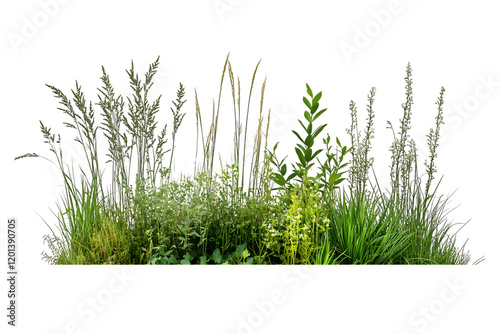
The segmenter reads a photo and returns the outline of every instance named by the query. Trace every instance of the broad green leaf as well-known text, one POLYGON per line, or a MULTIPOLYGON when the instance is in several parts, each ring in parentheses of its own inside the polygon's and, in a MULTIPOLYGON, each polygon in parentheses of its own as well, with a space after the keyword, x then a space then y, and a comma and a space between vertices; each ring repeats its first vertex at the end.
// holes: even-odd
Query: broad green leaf
POLYGON ((312 136, 308 135, 305 140, 305 142, 304 142, 306 146, 311 147, 312 147, 314 143, 314 138, 313 140, 312 136))
POLYGON ((246 248, 247 247, 246 243, 243 244, 237 245, 236 248, 236 250, 239 258, 241 256, 243 252, 246 248))
POLYGON ((334 183, 336 176, 337 175, 334 174, 330 175, 330 176, 328 180, 328 182, 330 186, 334 185, 334 183))
POLYGON ((298 138, 303 144, 304 142, 304 141, 298 133, 294 130, 291 131, 298 137, 298 138))
POLYGON ((313 98, 312 103, 312 105, 317 104, 321 98, 322 96, 322 92, 320 92, 313 98))
POLYGON ((305 111, 304 114, 304 118, 309 122, 311 122, 311 116, 309 112, 307 111, 305 111))
POLYGON ((200 257, 200 263, 201 265, 205 265, 208 264, 208 260, 206 256, 204 255, 200 257))
POLYGON ((190 260, 186 259, 184 259, 180 261, 180 264, 183 265, 189 265, 191 264, 190 260))
POLYGON ((328 124, 324 124, 322 125, 318 128, 317 128, 312 136, 314 138, 316 138, 326 126, 328 124))
POLYGON ((284 164, 281 168, 280 172, 282 176, 283 175, 284 176, 286 174, 287 170, 287 166, 285 165, 284 164))
POLYGON ((307 148, 305 152, 305 158, 307 162, 311 161, 312 150, 311 148, 307 148))
POLYGON ((295 148, 296 153, 299 159, 302 164, 303 165, 305 166, 306 165, 306 161, 304 157, 304 155, 300 149, 299 148, 295 148))
POLYGON ((318 150, 312 155, 311 160, 315 158, 317 155, 323 151, 323 149, 320 149, 318 150))
POLYGON ((168 259, 168 264, 174 264, 178 263, 177 257, 175 254, 171 256, 168 259))
POLYGON ((170 256, 173 252, 173 250, 169 250, 165 252, 164 252, 159 253, 163 256, 170 256))
POLYGON ((242 259, 244 259, 248 258, 250 255, 249 251, 246 249, 242 252, 241 256, 244 258, 242 259))
POLYGON ((301 152, 305 152, 306 148, 301 144, 297 144, 297 146, 303 151, 301 152))
POLYGON ((247 248, 247 244, 246 243, 242 243, 244 244, 241 244, 237 246, 236 247, 236 251, 238 251, 238 254, 244 253, 242 252, 247 248))
POLYGON ((344 179, 345 181, 345 178, 339 178, 341 179, 337 179, 335 182, 335 186, 336 185, 340 184, 344 179))
POLYGON ((238 263, 240 255, 239 255, 237 251, 233 251, 228 259, 229 260, 231 259, 234 263, 238 263))
POLYGON ((310 109, 312 115, 313 114, 317 111, 318 107, 319 109, 319 104, 315 103, 317 104, 313 104, 310 109))
POLYGON ((297 177, 297 172, 294 171, 294 172, 289 175, 287 179, 287 181, 288 181, 292 180, 296 175, 297 177))
POLYGON ((310 135, 312 131, 312 123, 310 123, 307 128, 306 130, 307 134, 309 134, 310 135))
POLYGON ((311 109, 311 104, 307 98, 305 97, 303 97, 303 101, 306 106, 310 109, 311 109))
POLYGON ((313 94, 311 89, 309 85, 306 83, 307 90, 307 94, 311 97, 313 97, 313 94))
POLYGON ((201 237, 197 232, 193 230, 194 231, 192 231, 188 234, 191 236, 201 237))
MULTIPOLYGON (((325 109, 327 108, 323 109, 316 113, 313 118, 312 121, 314 121, 328 109, 325 109)), ((328 142, 329 144, 329 141, 328 142)))
POLYGON ((219 249, 217 248, 214 252, 212 256, 212 260, 213 259, 215 263, 220 264, 222 261, 222 255, 219 249))
POLYGON ((283 176, 279 174, 275 173, 274 172, 273 178, 272 176, 274 182, 281 186, 284 186, 286 182, 283 176))

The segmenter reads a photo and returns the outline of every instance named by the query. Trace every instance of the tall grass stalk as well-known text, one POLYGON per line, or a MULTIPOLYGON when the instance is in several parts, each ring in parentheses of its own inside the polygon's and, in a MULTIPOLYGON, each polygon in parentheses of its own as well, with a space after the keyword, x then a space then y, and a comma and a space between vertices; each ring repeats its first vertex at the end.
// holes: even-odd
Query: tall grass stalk
POLYGON ((128 138, 126 133, 122 131, 121 126, 124 120, 124 101, 121 95, 115 97, 114 89, 104 67, 102 67, 103 74, 101 78, 103 85, 98 91, 99 105, 102 111, 103 120, 101 128, 108 141, 108 151, 107 155, 112 163, 111 174, 111 192, 108 196, 110 206, 117 203, 119 210, 124 210, 131 199, 127 190, 127 187, 130 183, 130 174, 125 161, 130 157, 130 152, 131 146, 128 145, 128 138), (118 201, 115 197, 118 196, 118 201))
POLYGON ((146 179, 146 168, 151 171, 151 156, 150 151, 153 147, 155 140, 154 135, 157 124, 155 117, 159 110, 161 95, 151 103, 149 101, 149 92, 153 84, 153 78, 157 71, 159 64, 159 56, 156 61, 151 64, 145 75, 144 83, 140 80, 138 75, 135 71, 133 61, 130 70, 127 70, 131 87, 134 93, 132 97, 127 97, 129 109, 128 118, 124 118, 124 123, 131 136, 132 140, 131 145, 136 148, 137 164, 136 182, 139 190, 143 186, 146 179))
MULTIPOLYGON (((253 88, 258 68, 261 62, 261 59, 257 64, 253 73, 249 94, 247 105, 246 119, 245 123, 245 127, 243 145, 243 153, 242 172, 241 179, 242 185, 244 181, 245 169, 246 150, 247 142, 248 120, 249 115, 250 105, 253 88)), ((265 86, 266 85, 263 85, 263 90, 265 86)))
MULTIPOLYGON (((219 116, 221 115, 221 103, 224 80, 227 71, 229 77, 232 100, 232 104, 234 123, 233 146, 233 164, 236 169, 232 183, 232 188, 235 192, 234 197, 238 197, 238 191, 243 190, 245 181, 246 158, 247 136, 250 112, 251 99, 256 77, 257 71, 261 61, 258 62, 254 70, 248 96, 246 115, 244 122, 241 118, 241 89, 240 78, 235 76, 232 64, 229 60, 229 53, 225 61, 220 81, 218 98, 217 103, 213 99, 213 104, 212 119, 210 128, 204 144, 204 169, 211 180, 214 176, 214 168, 213 164, 215 156, 218 125, 219 116), (243 145, 243 152, 241 152, 241 145, 243 145), (244 126, 243 139, 241 138, 244 126)), ((258 121, 258 128, 255 136, 252 154, 252 158, 249 165, 250 171, 250 175, 248 179, 248 190, 252 190, 257 187, 259 174, 258 169, 262 168, 261 163, 261 155, 263 150, 262 141, 263 117, 262 117, 265 88, 267 79, 265 79, 262 85, 260 103, 260 111, 258 121)), ((202 135, 202 142, 204 141, 203 136, 201 114, 198 99, 196 94, 197 123, 202 135)), ((221 168, 225 167, 221 161, 221 168)))
MULTIPOLYGON (((196 120, 197 133, 196 142, 196 149, 194 167, 194 174, 192 175, 196 175, 199 170, 197 167, 198 156, 198 152, 199 136, 201 133, 201 141, 203 149, 203 155, 204 157, 203 161, 205 161, 206 153, 205 140, 204 138, 203 127, 200 108, 196 88, 195 90, 195 98, 196 120)), ((204 162, 202 166, 203 166, 202 171, 206 172, 206 165, 204 162)))
POLYGON ((409 184, 411 169, 414 162, 413 158, 416 151, 415 146, 410 140, 408 131, 411 129, 411 113, 413 102, 413 93, 412 86, 413 82, 412 77, 412 71, 410 63, 408 63, 406 68, 405 87, 406 92, 405 94, 406 98, 405 102, 401 105, 403 109, 403 116, 400 122, 399 132, 396 134, 391 122, 387 120, 388 128, 392 129, 394 140, 390 150, 392 154, 391 175, 391 185, 393 190, 392 193, 398 198, 404 197, 409 184))
POLYGON ((428 135, 427 135, 429 151, 429 162, 425 161, 426 170, 427 174, 427 180, 425 188, 426 197, 429 193, 431 183, 434 178, 434 175, 437 171, 435 164, 435 161, 437 157, 437 148, 439 145, 438 141, 441 127, 444 123, 443 116, 443 106, 444 102, 443 97, 445 91, 444 87, 442 87, 438 98, 435 104, 438 106, 438 113, 436 117, 436 122, 435 129, 431 128, 428 135))
MULTIPOLYGON (((229 54, 228 54, 225 61, 220 83, 218 99, 217 106, 217 110, 215 114, 215 118, 213 118, 212 123, 211 129, 210 144, 211 144, 210 151, 210 161, 209 176, 212 177, 213 175, 213 166, 215 151, 215 147, 217 135, 218 123, 220 109, 220 105, 223 85, 225 74, 229 59, 229 54)), ((214 110, 215 113, 215 107, 214 110)))
POLYGON ((172 107, 171 110, 173 117, 172 143, 171 153, 169 167, 169 171, 172 172, 172 164, 174 155, 175 147, 175 140, 177 132, 181 124, 183 119, 186 114, 185 113, 181 113, 181 109, 184 104, 187 100, 181 100, 184 98, 185 92, 183 85, 180 82, 179 87, 177 93, 177 97, 176 101, 172 101, 175 107, 175 111, 172 107))
MULTIPOLYGON (((262 134, 263 118, 262 114, 263 110, 263 106, 267 77, 263 83, 261 90, 260 111, 258 121, 257 133, 256 133, 254 141, 254 145, 252 155, 251 167, 252 167, 249 179, 249 185, 248 189, 255 189, 257 186, 257 181, 260 164, 260 158, 262 142, 262 134), (253 176, 253 182, 251 181, 253 176)), ((266 131, 266 137, 268 132, 266 131)))
POLYGON ((349 108, 351 112, 351 127, 347 131, 351 138, 351 143, 352 147, 351 154, 351 159, 349 171, 350 180, 350 188, 356 192, 361 193, 368 191, 366 184, 369 179, 369 173, 374 161, 373 157, 369 157, 369 152, 371 149, 371 140, 374 136, 374 118, 375 116, 373 107, 376 90, 373 86, 368 94, 367 115, 368 113, 366 127, 364 132, 365 136, 361 139, 361 134, 358 128, 357 111, 356 105, 354 101, 350 102, 349 108))

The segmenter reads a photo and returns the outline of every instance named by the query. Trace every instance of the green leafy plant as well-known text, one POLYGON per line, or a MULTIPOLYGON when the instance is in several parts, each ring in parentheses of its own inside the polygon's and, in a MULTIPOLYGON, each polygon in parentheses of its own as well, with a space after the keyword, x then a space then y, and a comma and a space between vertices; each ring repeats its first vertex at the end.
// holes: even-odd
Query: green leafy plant
POLYGON ((322 152, 322 149, 320 149, 313 151, 314 141, 326 126, 328 124, 323 124, 314 129, 313 122, 317 120, 327 109, 318 110, 319 108, 319 101, 322 96, 322 91, 315 95, 313 95, 311 88, 307 84, 307 94, 310 96, 311 100, 303 96, 303 101, 309 110, 304 111, 304 117, 307 122, 307 126, 299 119, 299 123, 304 131, 304 140, 297 131, 293 130, 292 131, 299 140, 301 142, 296 145, 295 151, 299 160, 293 165, 295 174, 301 179, 307 177, 307 173, 314 164, 313 160, 318 154, 322 152))
POLYGON ((274 146, 272 154, 273 158, 272 162, 279 171, 272 174, 272 178, 279 186, 284 187, 291 188, 290 181, 297 177, 301 181, 304 177, 308 177, 308 172, 314 164, 314 160, 317 155, 323 151, 320 149, 313 151, 314 142, 316 138, 327 125, 323 124, 316 128, 313 128, 313 122, 317 120, 327 109, 319 110, 319 101, 322 96, 322 91, 314 96, 311 89, 306 83, 307 93, 311 99, 310 101, 307 97, 303 97, 303 101, 308 110, 304 111, 304 116, 307 126, 299 119, 298 121, 305 133, 302 137, 296 130, 291 130, 300 141, 296 146, 295 150, 298 160, 296 163, 292 163, 293 170, 290 175, 286 177, 287 167, 283 160, 279 162, 275 155, 277 144, 274 146))
POLYGON ((322 124, 314 128, 314 123, 327 109, 323 109, 319 110, 319 102, 322 96, 322 91, 314 95, 309 85, 306 83, 307 93, 310 99, 304 96, 303 101, 308 110, 304 111, 304 122, 299 119, 298 121, 304 133, 301 136, 297 131, 293 130, 292 131, 299 141, 296 145, 295 150, 298 161, 292 164, 292 172, 287 176, 287 166, 284 162, 285 159, 279 160, 276 156, 277 143, 273 148, 273 152, 270 152, 271 160, 277 171, 272 174, 272 180, 282 188, 291 189, 291 181, 294 180, 301 182, 305 177, 312 181, 319 181, 320 188, 324 188, 324 192, 331 200, 333 191, 338 188, 339 184, 344 180, 342 169, 348 165, 342 162, 344 158, 351 150, 351 149, 341 145, 340 140, 336 138, 338 148, 334 155, 330 143, 331 139, 329 133, 323 141, 326 147, 326 159, 322 164, 317 156, 324 150, 322 149, 313 149, 315 142, 327 124, 322 124), (315 163, 315 158, 320 165, 318 173, 314 176, 309 175, 309 172, 315 163))
POLYGON ((283 263, 290 264, 301 263, 308 264, 312 262, 318 251, 322 250, 321 243, 330 223, 325 206, 323 205, 318 186, 309 186, 310 180, 305 179, 303 186, 295 185, 290 194, 291 203, 287 207, 286 213, 284 217, 278 217, 269 221, 267 225, 267 233, 264 238, 271 253, 276 255, 283 263))
POLYGON ((334 201, 334 191, 339 188, 340 183, 346 179, 342 177, 344 173, 342 170, 348 165, 344 163, 344 159, 349 152, 351 152, 352 148, 348 148, 340 143, 340 139, 336 138, 336 143, 338 146, 334 154, 332 151, 332 147, 330 143, 330 135, 328 134, 326 139, 322 139, 326 147, 326 160, 321 166, 321 173, 317 174, 317 179, 324 198, 325 202, 334 201))

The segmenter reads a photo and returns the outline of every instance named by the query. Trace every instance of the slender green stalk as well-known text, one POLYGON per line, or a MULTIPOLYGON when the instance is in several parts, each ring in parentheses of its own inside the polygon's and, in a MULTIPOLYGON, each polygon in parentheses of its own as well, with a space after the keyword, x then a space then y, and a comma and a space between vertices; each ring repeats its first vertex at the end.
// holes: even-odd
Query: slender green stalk
POLYGON ((180 126, 185 115, 185 113, 181 113, 180 111, 186 100, 182 100, 185 94, 184 88, 181 82, 179 88, 177 92, 177 97, 176 101, 172 101, 176 109, 170 108, 173 115, 173 120, 172 141, 172 145, 170 161, 169 166, 169 170, 172 171, 172 163, 174 154, 175 146, 175 142, 176 134, 180 126))
POLYGON ((257 71, 261 61, 260 59, 255 68, 252 78, 251 86, 250 87, 248 100, 247 104, 247 108, 245 126, 244 136, 243 143, 243 155, 242 170, 241 183, 242 185, 244 181, 245 169, 245 165, 246 151, 247 141, 248 121, 250 106, 251 98, 254 84, 257 71))
POLYGON ((215 115, 215 124, 213 121, 212 126, 211 146, 210 157, 210 161, 209 176, 212 177, 213 173, 213 165, 215 150, 216 139, 217 135, 218 121, 220 109, 220 105, 222 92, 223 83, 227 66, 228 64, 229 58, 229 54, 228 54, 224 65, 223 72, 221 77, 221 81, 219 90, 219 94, 217 106, 217 111, 215 115))
POLYGON ((438 106, 438 113, 436 117, 436 125, 434 129, 431 128, 429 133, 427 136, 428 140, 429 152, 429 162, 425 161, 425 165, 427 168, 427 175, 428 177, 425 189, 425 194, 428 195, 429 193, 431 183, 434 178, 434 174, 437 170, 435 165, 435 161, 437 157, 437 150, 440 131, 441 125, 445 124, 444 123, 443 116, 443 110, 442 108, 444 103, 443 96, 445 91, 444 87, 442 87, 438 98, 436 102, 438 106))

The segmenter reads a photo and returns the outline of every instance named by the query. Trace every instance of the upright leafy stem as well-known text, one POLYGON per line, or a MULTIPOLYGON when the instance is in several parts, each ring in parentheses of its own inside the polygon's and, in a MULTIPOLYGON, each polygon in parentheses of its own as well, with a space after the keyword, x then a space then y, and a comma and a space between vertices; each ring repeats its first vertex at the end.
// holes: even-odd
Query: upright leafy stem
POLYGON ((322 91, 314 96, 309 85, 306 84, 308 94, 311 99, 310 101, 307 97, 303 97, 303 101, 308 110, 304 111, 304 117, 307 122, 307 127, 300 119, 298 120, 305 133, 304 138, 295 130, 291 130, 299 140, 295 148, 295 151, 298 158, 298 162, 292 164, 292 173, 286 178, 287 167, 284 163, 284 159, 280 161, 276 158, 275 151, 278 144, 274 146, 273 152, 270 152, 272 159, 271 161, 278 171, 272 174, 272 179, 282 188, 291 189, 290 181, 297 177, 300 181, 307 176, 309 170, 314 164, 313 159, 324 150, 320 149, 313 152, 314 140, 326 126, 326 123, 313 130, 313 122, 327 110, 326 108, 318 111, 319 107, 319 101, 322 96, 322 91))
POLYGON ((290 186, 290 181, 296 176, 296 172, 292 172, 289 176, 286 176, 287 172, 287 166, 284 162, 286 157, 279 161, 276 155, 276 150, 279 143, 276 143, 273 148, 273 151, 268 150, 269 158, 270 156, 270 161, 275 168, 276 168, 278 172, 273 172, 270 176, 273 181, 281 187, 279 187, 272 190, 280 189, 284 189, 286 185, 290 186))
POLYGON ((313 95, 312 91, 308 84, 306 84, 307 92, 311 99, 310 101, 307 97, 303 97, 303 101, 308 110, 304 111, 304 117, 307 122, 307 126, 300 120, 298 120, 302 128, 306 132, 303 139, 296 130, 291 130, 301 142, 296 145, 295 151, 299 160, 300 161, 292 165, 297 176, 301 179, 308 176, 308 172, 314 164, 313 160, 317 155, 323 151, 323 149, 319 149, 313 152, 314 141, 326 126, 328 124, 323 124, 314 129, 313 126, 313 122, 327 110, 326 108, 318 111, 319 107, 319 101, 322 96, 322 91, 315 95, 313 95))
POLYGON ((300 183, 306 178, 312 181, 319 181, 319 188, 324 188, 326 194, 331 195, 333 190, 344 180, 341 170, 346 167, 346 163, 342 163, 345 156, 352 149, 342 145, 337 137, 336 140, 338 147, 335 155, 330 144, 330 134, 323 141, 327 149, 325 162, 321 163, 317 157, 324 149, 312 150, 316 139, 326 126, 328 124, 323 124, 315 128, 313 123, 328 109, 319 109, 319 102, 322 96, 322 91, 314 95, 309 85, 306 83, 307 93, 310 98, 303 97, 303 101, 308 110, 304 111, 304 117, 306 124, 301 120, 298 120, 305 133, 301 136, 296 130, 292 131, 299 140, 295 148, 298 161, 292 165, 293 170, 290 175, 286 176, 287 172, 287 166, 283 160, 278 160, 275 152, 278 144, 274 145, 273 152, 269 151, 271 162, 278 170, 271 175, 274 182, 278 184, 281 190, 285 188, 289 190, 292 188, 291 181, 296 177, 300 183), (318 160, 320 172, 315 177, 307 175, 313 166, 315 157, 318 160))
POLYGON ((333 191, 339 188, 339 184, 346 178, 342 178, 343 172, 341 170, 347 166, 347 163, 342 163, 345 157, 353 148, 348 148, 340 143, 340 139, 336 138, 337 147, 335 154, 332 151, 332 147, 330 144, 331 138, 329 134, 327 134, 327 138, 322 140, 326 147, 326 160, 322 165, 318 158, 318 162, 321 166, 321 173, 317 177, 319 184, 319 188, 322 189, 324 199, 333 200, 333 191))

